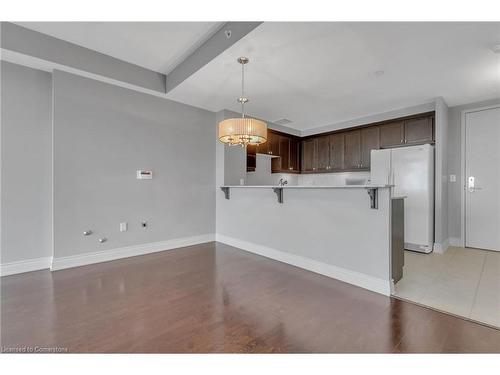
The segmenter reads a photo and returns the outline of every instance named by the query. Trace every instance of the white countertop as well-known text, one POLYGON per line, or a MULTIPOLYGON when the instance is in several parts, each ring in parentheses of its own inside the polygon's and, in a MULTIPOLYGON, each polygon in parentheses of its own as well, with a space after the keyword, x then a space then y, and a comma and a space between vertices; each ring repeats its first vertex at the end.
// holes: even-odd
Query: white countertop
POLYGON ((282 186, 274 185, 225 185, 224 188, 273 188, 296 189, 342 189, 365 188, 363 189, 372 188, 389 188, 394 185, 286 185, 282 186))

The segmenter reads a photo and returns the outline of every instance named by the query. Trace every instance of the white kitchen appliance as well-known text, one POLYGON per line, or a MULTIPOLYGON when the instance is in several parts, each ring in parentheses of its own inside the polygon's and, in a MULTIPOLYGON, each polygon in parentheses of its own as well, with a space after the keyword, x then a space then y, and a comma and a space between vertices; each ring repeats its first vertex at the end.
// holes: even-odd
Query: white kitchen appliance
POLYGON ((405 249, 426 253, 430 253, 433 249, 434 235, 433 227, 434 223, 434 149, 432 145, 423 145, 371 151, 371 184, 392 185, 391 192, 392 197, 406 197, 404 204, 404 241, 405 249))

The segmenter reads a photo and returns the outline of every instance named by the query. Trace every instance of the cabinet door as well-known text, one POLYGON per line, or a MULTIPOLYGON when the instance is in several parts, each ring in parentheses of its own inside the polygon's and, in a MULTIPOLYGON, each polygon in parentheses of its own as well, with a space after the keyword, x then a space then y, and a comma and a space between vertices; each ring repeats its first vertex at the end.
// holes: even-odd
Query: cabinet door
POLYGON ((413 119, 405 120, 404 125, 405 143, 419 143, 432 142, 433 138, 433 134, 432 117, 424 117, 422 118, 417 118, 413 119))
POLYGON ((253 145, 248 145, 246 149, 247 153, 246 160, 246 168, 247 172, 252 172, 256 170, 256 150, 257 146, 253 145))
POLYGON ((272 155, 276 155, 279 156, 280 152, 280 135, 271 131, 268 131, 268 140, 267 144, 268 144, 267 148, 268 154, 272 155))
POLYGON ((361 139, 359 130, 355 130, 353 131, 349 131, 345 133, 345 146, 344 161, 346 169, 359 169, 361 162, 361 139))
POLYGON ((302 171, 307 172, 311 172, 316 171, 317 165, 317 153, 316 149, 317 139, 313 138, 314 139, 309 139, 302 142, 302 171))
POLYGON ((289 170, 295 172, 299 172, 300 170, 300 143, 297 139, 293 138, 290 138, 290 157, 289 170))
POLYGON ((389 147, 398 146, 404 143, 404 121, 397 121, 386 124, 380 126, 380 147, 382 148, 389 147))
POLYGON ((360 167, 366 169, 370 169, 370 162, 371 150, 375 150, 380 148, 380 134, 378 126, 372 126, 360 130, 361 136, 361 163, 360 167))
POLYGON ((330 145, 329 136, 322 136, 317 138, 317 171, 326 171, 330 170, 330 145))
POLYGON ((279 135, 279 142, 280 148, 279 146, 280 163, 281 163, 280 167, 281 171, 285 172, 289 170, 290 162, 290 138, 283 136, 279 135))
POLYGON ((331 170, 336 170, 336 171, 344 169, 344 133, 337 133, 330 136, 330 141, 329 139, 330 149, 330 164, 331 170))
POLYGON ((268 134, 268 138, 266 142, 261 144, 257 146, 256 147, 256 153, 265 154, 269 153, 268 152, 269 138, 269 132, 268 134))

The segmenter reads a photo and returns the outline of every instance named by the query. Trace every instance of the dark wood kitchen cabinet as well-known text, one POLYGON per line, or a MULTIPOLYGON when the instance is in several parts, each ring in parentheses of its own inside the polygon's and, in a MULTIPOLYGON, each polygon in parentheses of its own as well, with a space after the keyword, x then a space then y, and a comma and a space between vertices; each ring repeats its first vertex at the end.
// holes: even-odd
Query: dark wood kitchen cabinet
POLYGON ((370 166, 370 162, 371 150, 376 150, 380 148, 380 130, 378 126, 374 126, 370 127, 360 129, 361 145, 360 168, 363 169, 369 170, 370 166))
POLYGON ((266 143, 267 143, 267 153, 270 155, 278 155, 279 157, 280 151, 280 138, 281 136, 277 133, 268 130, 268 139, 266 143))
POLYGON ((289 146, 290 150, 289 155, 289 168, 288 168, 290 172, 299 173, 300 173, 300 143, 298 139, 296 138, 289 138, 289 146))
POLYGON ((248 171, 255 170, 255 154, 262 153, 280 157, 272 158, 271 163, 272 172, 291 173, 317 173, 351 171, 370 171, 371 151, 375 149, 407 146, 426 143, 433 143, 435 138, 434 111, 421 114, 335 131, 302 138, 292 135, 268 129, 268 138, 266 143, 249 149, 247 161, 248 171))
POLYGON ((390 147, 401 146, 404 142, 404 121, 398 121, 394 122, 388 123, 379 126, 380 132, 380 148, 386 148, 390 147))
POLYGON ((333 134, 329 136, 330 156, 330 171, 340 171, 344 169, 344 143, 345 133, 344 132, 333 134))
POLYGON ((312 138, 302 141, 302 171, 308 173, 312 172, 316 172, 317 166, 317 138, 312 138))
POLYGON ((424 116, 422 117, 412 118, 399 121, 395 121, 380 125, 380 148, 398 147, 415 144, 432 143, 434 140, 434 116, 424 116))
POLYGON ((409 119, 404 121, 404 144, 410 144, 416 143, 418 144, 433 141, 433 117, 423 117, 421 118, 409 119))
POLYGON ((290 162, 290 138, 285 136, 279 135, 278 134, 279 144, 279 166, 276 171, 287 171, 289 170, 290 162))
POLYGON ((360 130, 353 130, 345 133, 345 144, 344 163, 345 169, 350 170, 355 170, 360 168, 361 160, 361 134, 360 130))
POLYGON ((317 150, 317 171, 320 172, 328 171, 330 168, 330 136, 322 136, 317 138, 317 146, 316 144, 317 150))

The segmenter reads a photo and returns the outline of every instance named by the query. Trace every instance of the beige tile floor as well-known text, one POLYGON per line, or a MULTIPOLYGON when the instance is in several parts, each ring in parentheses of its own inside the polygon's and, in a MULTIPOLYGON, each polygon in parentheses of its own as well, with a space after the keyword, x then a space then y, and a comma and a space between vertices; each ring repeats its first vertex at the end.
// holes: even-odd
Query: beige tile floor
POLYGON ((395 285, 395 295, 402 298, 448 312, 492 325, 500 328, 500 252, 488 251, 467 248, 451 247, 442 255, 434 253, 427 254, 405 251, 405 264, 403 278, 395 285))

